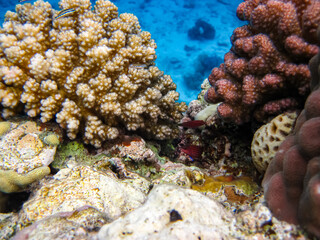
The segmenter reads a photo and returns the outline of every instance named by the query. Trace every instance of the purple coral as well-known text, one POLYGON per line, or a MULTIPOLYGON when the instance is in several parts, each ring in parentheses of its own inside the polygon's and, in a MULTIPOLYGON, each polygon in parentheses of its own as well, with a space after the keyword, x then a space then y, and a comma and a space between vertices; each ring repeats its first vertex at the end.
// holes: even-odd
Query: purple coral
MULTIPOLYGON (((277 218, 293 223, 299 223, 305 227, 308 231, 320 238, 320 103, 320 90, 319 86, 320 80, 320 52, 310 62, 310 68, 312 75, 312 82, 311 84, 313 91, 306 101, 304 109, 298 118, 293 135, 289 136, 281 145, 275 157, 271 162, 266 172, 263 183, 267 204, 277 218)), ((318 32, 320 41, 320 26, 318 32)))
POLYGON ((232 48, 225 56, 224 63, 212 70, 209 80, 212 87, 208 90, 205 97, 208 102, 216 103, 222 102, 218 109, 219 115, 225 120, 229 120, 238 124, 247 122, 254 118, 259 121, 263 121, 269 116, 276 115, 286 110, 300 108, 309 94, 310 74, 307 64, 311 57, 317 53, 318 49, 316 45, 316 30, 320 20, 320 2, 315 0, 309 1, 305 0, 301 1, 267 0, 247 0, 238 6, 237 13, 238 19, 249 21, 247 25, 235 29, 231 38, 232 48))

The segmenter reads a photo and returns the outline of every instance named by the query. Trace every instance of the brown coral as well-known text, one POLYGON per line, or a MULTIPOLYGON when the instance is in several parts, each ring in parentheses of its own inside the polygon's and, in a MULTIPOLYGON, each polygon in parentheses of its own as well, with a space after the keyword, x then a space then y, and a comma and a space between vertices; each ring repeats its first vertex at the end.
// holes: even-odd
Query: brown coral
MULTIPOLYGON (((262 184, 265 192, 265 196, 268 206, 277 218, 293 223, 299 223, 304 226, 307 230, 320 238, 320 157, 320 97, 319 79, 320 69, 320 53, 313 57, 309 64, 312 75, 312 92, 306 101, 304 109, 298 118, 292 135, 289 135, 281 145, 277 153, 271 162, 267 170, 262 184)), ((318 29, 318 37, 320 43, 320 26, 318 29)))
POLYGON ((253 117, 259 121, 264 121, 267 117, 277 115, 287 110, 301 108, 309 92, 310 80, 310 74, 307 64, 310 58, 316 54, 318 50, 316 44, 316 29, 320 21, 320 2, 315 0, 308 1, 284 0, 247 0, 238 6, 237 13, 238 19, 249 21, 249 24, 235 29, 231 39, 233 47, 225 56, 225 62, 218 68, 214 68, 209 78, 211 86, 206 95, 206 100, 213 103, 222 102, 218 109, 219 115, 225 120, 229 120, 239 124, 250 121, 253 117))
POLYGON ((98 0, 92 11, 90 0, 61 0, 59 4, 61 9, 75 8, 75 13, 71 16, 55 19, 57 13, 49 3, 40 0, 32 4, 16 5, 16 12, 7 12, 5 22, 0 30, 0 99, 2 107, 2 116, 6 118, 16 114, 23 110, 31 117, 40 116, 43 123, 55 118, 62 128, 66 129, 69 138, 74 139, 81 130, 85 142, 99 147, 104 140, 117 138, 120 128, 131 130, 139 130, 150 134, 159 139, 169 138, 177 135, 176 123, 180 120, 186 108, 184 103, 176 103, 180 95, 175 91, 176 87, 171 78, 154 66, 156 43, 152 40, 149 32, 141 31, 138 20, 134 15, 125 13, 118 16, 117 7, 108 0, 98 0))

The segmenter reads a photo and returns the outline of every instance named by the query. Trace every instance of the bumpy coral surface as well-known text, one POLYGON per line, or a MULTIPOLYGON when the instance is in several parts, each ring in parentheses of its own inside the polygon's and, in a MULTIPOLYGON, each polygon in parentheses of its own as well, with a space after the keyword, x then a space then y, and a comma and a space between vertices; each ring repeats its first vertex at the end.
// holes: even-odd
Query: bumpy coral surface
POLYGON ((7 12, 5 22, 0 30, 0 99, 2 107, 2 116, 6 118, 24 110, 28 116, 33 117, 40 115, 42 123, 55 119, 67 132, 69 138, 74 139, 79 131, 84 131, 83 137, 85 142, 99 147, 104 140, 117 138, 122 127, 128 130, 140 130, 150 134, 159 139, 169 138, 177 135, 176 123, 181 119, 181 113, 185 111, 186 107, 184 103, 176 103, 180 95, 175 91, 176 87, 169 75, 165 75, 154 65, 156 45, 149 32, 141 31, 138 20, 134 15, 125 13, 118 16, 117 7, 108 0, 97 0, 93 10, 89 0, 62 0, 59 4, 61 9, 75 9, 73 14, 58 18, 58 12, 52 8, 50 4, 40 0, 32 4, 16 5, 16 12, 7 12))
MULTIPOLYGON (((310 68, 312 75, 312 83, 313 91, 306 101, 305 107, 297 120, 293 135, 289 136, 281 145, 275 157, 270 164, 264 177, 263 184, 266 199, 269 207, 275 216, 283 220, 293 223, 299 222, 301 225, 305 226, 307 230, 319 237, 320 237, 320 103, 320 90, 319 86, 320 80, 320 53, 310 61, 310 68)), ((320 26, 318 30, 320 42, 320 26)))
POLYGON ((240 124, 249 121, 253 118, 263 122, 268 116, 274 116, 291 109, 301 109, 309 92, 310 74, 307 64, 310 58, 316 54, 318 50, 316 44, 316 30, 320 20, 320 2, 316 0, 306 0, 300 1, 290 0, 247 0, 238 6, 237 13, 238 19, 249 21, 247 25, 235 29, 231 39, 233 47, 225 56, 225 62, 218 67, 213 69, 208 81, 213 86, 206 92, 206 100, 213 103, 222 102, 217 109, 222 118, 240 124))

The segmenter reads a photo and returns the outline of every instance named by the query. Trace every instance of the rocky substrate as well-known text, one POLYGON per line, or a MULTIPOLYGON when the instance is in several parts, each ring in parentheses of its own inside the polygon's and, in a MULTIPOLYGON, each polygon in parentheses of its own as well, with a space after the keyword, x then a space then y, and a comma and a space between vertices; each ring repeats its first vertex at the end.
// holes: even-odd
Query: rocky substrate
MULTIPOLYGON (((159 153, 160 146, 154 142, 148 142, 137 136, 124 136, 121 140, 107 144, 99 150, 88 149, 77 141, 60 143, 58 147, 45 137, 55 134, 60 140, 60 133, 52 126, 39 126, 33 121, 10 122, 10 126, 16 126, 3 132, 1 137, 2 141, 12 136, 17 126, 33 126, 35 133, 30 130, 22 136, 33 136, 37 143, 35 150, 29 152, 28 158, 9 164, 12 159, 1 157, 2 172, 9 170, 18 174, 27 174, 18 169, 34 170, 34 164, 31 160, 31 155, 39 160, 39 154, 48 148, 55 152, 53 161, 39 161, 38 167, 50 167, 50 173, 38 176, 31 184, 23 184, 13 189, 7 193, 0 193, 1 212, 0 217, 0 239, 98 239, 265 239, 308 239, 306 233, 297 226, 282 222, 273 217, 263 200, 263 193, 259 185, 249 177, 244 176, 212 175, 209 171, 192 165, 175 162, 159 153), (12 208, 12 198, 19 202, 20 197, 20 204, 12 208)), ((12 140, 11 145, 3 144, 3 151, 16 151, 14 144, 22 144, 12 140), (4 149, 6 145, 11 148, 4 149)), ((27 143, 28 148, 36 144, 27 143)), ((221 170, 225 167, 220 163, 221 170)))

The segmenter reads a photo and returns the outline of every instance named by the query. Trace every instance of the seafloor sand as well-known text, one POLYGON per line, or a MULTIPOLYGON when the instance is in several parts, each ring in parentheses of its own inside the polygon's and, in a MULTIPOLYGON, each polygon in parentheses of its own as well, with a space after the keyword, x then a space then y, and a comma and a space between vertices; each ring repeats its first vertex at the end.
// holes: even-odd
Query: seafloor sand
MULTIPOLYGON (((135 14, 139 19, 142 29, 151 32, 153 38, 156 42, 158 47, 157 52, 158 59, 156 61, 157 66, 167 74, 170 74, 177 85, 177 89, 180 94, 180 100, 188 102, 195 99, 200 90, 200 86, 202 82, 208 75, 211 69, 221 63, 224 55, 230 48, 230 37, 235 27, 245 24, 236 18, 236 9, 241 0, 228 1, 226 0, 204 0, 200 1, 192 0, 169 0, 165 1, 153 0, 115 0, 114 2, 118 7, 120 13, 127 12, 135 14), (216 32, 214 40, 190 40, 188 37, 188 30, 193 27, 198 18, 214 26, 216 32)), ((14 5, 19 3, 18 0, 8 1, 0 0, 0 22, 3 22, 5 12, 8 10, 14 11, 14 5)), ((58 8, 57 1, 49 0, 53 7, 58 8)))

